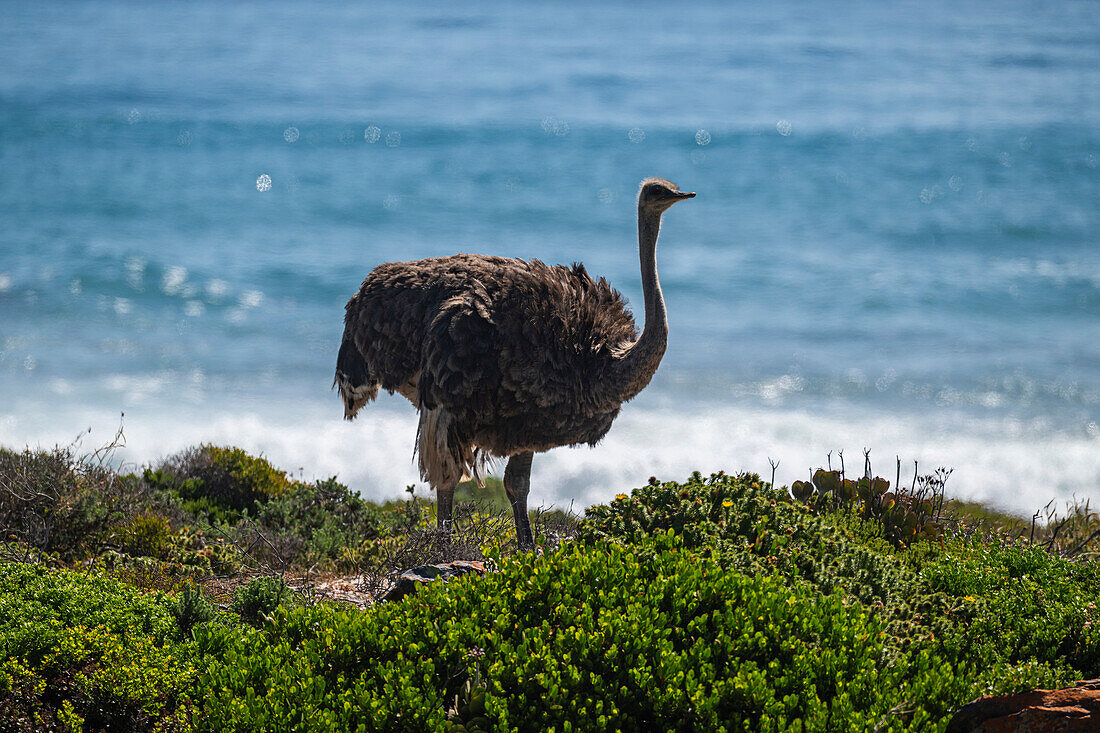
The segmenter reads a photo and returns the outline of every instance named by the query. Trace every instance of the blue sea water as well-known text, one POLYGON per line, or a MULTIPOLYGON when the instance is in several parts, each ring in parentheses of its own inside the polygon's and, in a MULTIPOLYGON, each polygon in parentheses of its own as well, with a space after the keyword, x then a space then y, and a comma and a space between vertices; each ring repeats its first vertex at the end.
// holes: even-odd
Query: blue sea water
POLYGON ((367 496, 394 496, 417 476, 411 458, 416 415, 400 398, 382 399, 348 425, 330 385, 345 301, 377 263, 469 251, 584 264, 608 278, 640 309, 634 199, 640 179, 660 174, 699 194, 667 213, 657 258, 672 325, 668 353, 650 388, 628 405, 601 447, 553 452, 535 459, 534 500, 558 505, 603 500, 654 475, 679 479, 692 470, 756 470, 789 483, 839 449, 859 466, 866 446, 879 473, 893 476, 895 457, 955 468, 948 490, 1029 513, 1053 498, 1100 497, 1100 17, 1094 2, 782 2, 753 4, 554 1, 537 3, 105 2, 0 2, 0 444, 64 444, 90 426, 85 446, 107 441, 125 411, 126 459, 138 464, 200 441, 234 442, 308 476, 338 475, 367 496))

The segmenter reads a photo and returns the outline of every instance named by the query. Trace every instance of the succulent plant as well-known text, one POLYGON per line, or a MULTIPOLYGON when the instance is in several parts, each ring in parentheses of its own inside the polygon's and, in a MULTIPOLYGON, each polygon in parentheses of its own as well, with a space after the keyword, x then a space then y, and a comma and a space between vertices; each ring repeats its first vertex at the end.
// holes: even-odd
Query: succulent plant
POLYGON ((839 509, 849 509, 857 513, 864 519, 875 519, 882 523, 885 537, 896 546, 906 546, 921 538, 938 540, 943 531, 934 502, 926 498, 923 491, 901 487, 891 492, 891 482, 885 478, 868 475, 856 480, 845 478, 842 471, 818 469, 813 473, 810 481, 794 481, 789 489, 794 498, 815 511, 833 511, 839 509))

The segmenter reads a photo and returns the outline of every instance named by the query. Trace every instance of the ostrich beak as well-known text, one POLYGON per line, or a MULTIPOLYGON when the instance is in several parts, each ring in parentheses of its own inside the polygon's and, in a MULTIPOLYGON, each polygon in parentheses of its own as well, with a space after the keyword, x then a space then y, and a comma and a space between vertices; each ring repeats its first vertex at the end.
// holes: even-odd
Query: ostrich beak
POLYGON ((677 200, 681 200, 685 199, 694 198, 697 194, 694 192, 677 192, 676 194, 677 200))

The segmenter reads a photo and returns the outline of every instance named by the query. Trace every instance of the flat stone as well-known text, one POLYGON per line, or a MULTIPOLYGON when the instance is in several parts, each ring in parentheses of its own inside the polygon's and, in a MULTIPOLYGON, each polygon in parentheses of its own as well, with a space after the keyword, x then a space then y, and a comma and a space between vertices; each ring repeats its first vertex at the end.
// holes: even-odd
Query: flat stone
POLYGON ((1039 690, 1013 695, 982 697, 964 706, 952 717, 947 726, 946 733, 1095 733, 1100 730, 1100 679, 1079 681, 1074 687, 1057 690, 1039 690))
POLYGON ((443 564, 427 565, 419 566, 405 571, 398 577, 395 586, 382 596, 380 600, 387 601, 399 600, 416 592, 419 585, 431 582, 437 579, 441 579, 445 582, 449 580, 469 573, 484 574, 486 570, 482 562, 461 560, 443 564))

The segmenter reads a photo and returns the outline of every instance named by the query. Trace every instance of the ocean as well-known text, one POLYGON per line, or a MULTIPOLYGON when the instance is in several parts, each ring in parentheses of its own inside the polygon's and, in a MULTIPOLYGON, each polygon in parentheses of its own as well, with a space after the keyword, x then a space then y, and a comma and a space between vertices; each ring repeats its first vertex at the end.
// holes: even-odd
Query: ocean
POLYGON ((577 2, 138 2, 0 2, 0 445, 105 444, 122 423, 127 445, 117 456, 137 467, 198 442, 232 443, 263 454, 298 477, 337 477, 369 498, 395 497, 418 479, 413 457, 416 413, 402 398, 384 396, 348 424, 331 385, 345 302, 377 263, 466 252, 583 263, 624 292, 642 321, 634 200, 640 180, 657 174, 699 194, 666 214, 657 257, 671 328, 667 356, 649 388, 627 405, 601 446, 551 451, 534 459, 532 504, 580 509, 656 477, 680 480, 692 471, 753 471, 787 484, 844 452, 847 466, 861 468, 868 448, 876 474, 954 468, 947 492, 1029 515, 1049 501, 1100 495, 1100 13, 1087 1, 728 3, 577 2))

